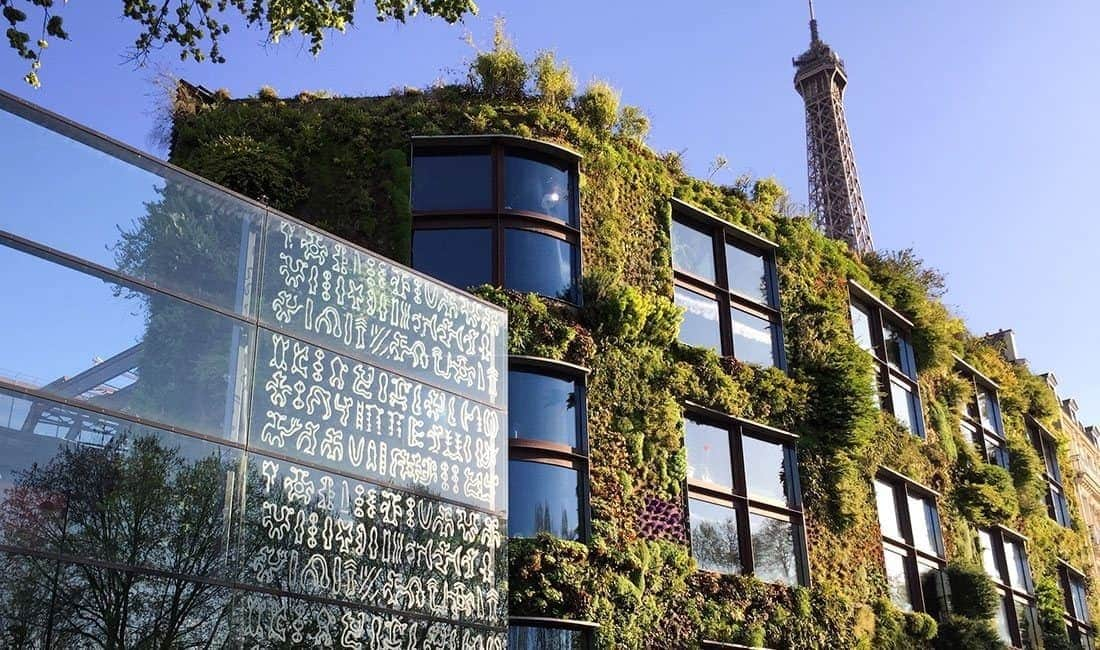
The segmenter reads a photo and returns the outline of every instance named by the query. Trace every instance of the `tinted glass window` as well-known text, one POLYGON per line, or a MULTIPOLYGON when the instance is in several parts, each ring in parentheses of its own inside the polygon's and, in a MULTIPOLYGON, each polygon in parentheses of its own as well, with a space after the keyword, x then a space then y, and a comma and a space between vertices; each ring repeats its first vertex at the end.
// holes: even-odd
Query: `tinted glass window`
POLYGON ((936 617, 943 600, 944 589, 940 583, 945 579, 939 565, 918 558, 917 565, 920 587, 925 603, 925 612, 936 617))
POLYGON ((911 523, 914 537, 913 543, 916 548, 931 554, 939 555, 939 540, 938 515, 932 502, 927 499, 908 496, 911 523))
POLYGON ((732 488, 733 480, 729 442, 729 432, 725 429, 695 422, 687 418, 684 422, 689 477, 694 479, 732 488))
POLYGON ((689 515, 691 527, 691 543, 693 556, 698 564, 700 569, 722 573, 741 573, 741 568, 738 549, 738 534, 735 509, 696 499, 689 499, 689 515))
POLYGON ((490 229, 445 229, 441 230, 418 230, 413 233, 412 262, 414 268, 438 279, 460 288, 468 288, 492 283, 492 237, 490 229))
POLYGON ((516 650, 581 650, 588 647, 584 631, 552 628, 510 626, 508 633, 508 648, 516 650))
POLYGON ((911 370, 909 366, 909 343, 902 331, 887 322, 884 326, 884 340, 888 363, 908 376, 911 376, 911 370))
POLYGON ((578 474, 575 469, 546 464, 513 460, 509 462, 509 534, 514 537, 533 537, 543 531, 560 538, 572 540, 579 538, 578 524, 579 520, 578 474))
POLYGON ((546 215, 567 223, 572 223, 571 211, 572 199, 570 189, 569 175, 567 167, 549 163, 509 153, 504 159, 504 209, 534 212, 546 215))
POLYGON ((873 353, 873 343, 871 331, 870 316, 868 312, 861 306, 855 303, 851 303, 850 310, 854 337, 857 344, 864 349, 873 353))
POLYGON ((747 489, 749 497, 762 499, 785 504, 787 500, 786 483, 785 447, 780 444, 744 436, 742 439, 747 489))
POLYGON ((1015 599, 1015 603, 1017 618, 1019 625, 1021 637, 1024 641, 1024 647, 1029 649, 1039 647, 1038 635, 1039 631, 1039 627, 1036 610, 1034 606, 1027 602, 1019 599, 1015 599))
POLYGON ((535 232, 515 229, 505 229, 505 260, 504 287, 522 292, 532 292, 545 296, 570 301, 575 301, 575 249, 571 244, 563 240, 535 232))
POLYGON ((1081 579, 1071 576, 1070 580, 1072 601, 1074 609, 1074 614, 1077 619, 1085 622, 1089 621, 1086 590, 1084 583, 1081 579))
POLYGON ((492 168, 490 154, 482 153, 436 155, 418 154, 413 160, 412 196, 413 209, 419 211, 473 210, 480 209, 488 210, 492 208, 492 168))
POLYGON ((912 603, 909 591, 905 556, 887 546, 884 550, 884 562, 887 584, 891 599, 894 604, 905 611, 912 611, 912 603))
POLYGON ((901 539, 902 535, 895 500, 893 487, 886 483, 876 480, 874 485, 878 517, 882 534, 886 536, 901 539))
POLYGON ((771 298, 768 279, 766 258, 764 256, 727 243, 725 248, 727 272, 727 276, 730 290, 752 300, 765 304, 770 304, 771 298))
POLYGON ((776 363, 772 325, 768 320, 752 315, 737 309, 731 309, 731 323, 735 358, 742 362, 764 366, 774 366, 776 363))
POLYGON ((984 435, 986 461, 990 463, 1008 469, 1008 453, 1003 442, 990 435, 984 435))
POLYGON ((79 401, 222 438, 238 439, 241 413, 237 405, 247 385, 250 344, 249 328, 239 321, 161 294, 140 290, 77 271, 0 245, 0 265, 6 277, 20 280, 0 283, 0 301, 7 315, 17 314, 33 326, 7 328, 0 340, 0 376, 13 383, 31 386, 53 396, 79 401))
POLYGON ((1057 456, 1057 447, 1054 441, 1039 433, 1040 437, 1042 450, 1047 473, 1056 481, 1061 482, 1061 476, 1057 456))
POLYGON ((509 409, 508 420, 510 437, 541 440, 573 447, 580 447, 577 434, 577 396, 576 381, 563 379, 534 372, 533 371, 509 371, 508 383, 509 397, 509 409))
POLYGON ((762 581, 792 585, 797 584, 797 562, 794 539, 795 527, 791 522, 755 514, 749 514, 749 524, 752 541, 754 564, 754 574, 762 581))
POLYGON ((691 274, 711 282, 716 282, 713 241, 712 236, 708 234, 674 220, 671 229, 672 251, 672 259, 674 268, 691 274))
POLYGON ((675 287, 675 304, 685 310, 678 339, 684 344, 707 348, 711 349, 721 354, 721 342, 719 326, 719 306, 716 300, 696 293, 680 287, 675 287))
POLYGON ((249 280, 256 271, 259 250, 257 242, 263 210, 169 169, 156 174, 134 166, 137 156, 121 152, 127 162, 6 112, 0 112, 0 139, 6 152, 0 164, 0 191, 4 198, 4 209, 0 211, 0 230, 4 230, 107 267, 240 313, 251 313, 253 290, 249 280), (43 169, 66 169, 64 176, 42 174, 43 169))

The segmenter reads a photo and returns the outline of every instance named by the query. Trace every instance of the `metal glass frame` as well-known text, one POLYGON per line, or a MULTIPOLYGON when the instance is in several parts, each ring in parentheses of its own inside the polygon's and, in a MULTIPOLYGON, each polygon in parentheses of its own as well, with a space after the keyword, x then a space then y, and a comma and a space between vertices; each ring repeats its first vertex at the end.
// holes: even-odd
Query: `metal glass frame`
POLYGON ((572 650, 588 650, 595 647, 595 637, 599 631, 600 625, 594 622, 544 617, 520 616, 510 616, 508 622, 509 628, 518 627, 538 628, 573 631, 581 634, 581 646, 575 646, 572 650))
MULTIPOLYGON (((412 204, 413 238, 418 230, 485 229, 490 231, 493 252, 491 282, 494 286, 506 288, 506 230, 515 229, 547 236, 568 243, 573 253, 571 296, 563 299, 557 296, 546 297, 577 305, 581 304, 580 283, 582 267, 579 188, 579 154, 569 149, 541 141, 512 136, 417 136, 412 138, 411 160, 420 155, 472 152, 487 153, 491 156, 492 206, 485 210, 477 209, 441 210, 421 211, 412 204), (567 223, 545 214, 524 210, 504 209, 505 157, 511 152, 516 152, 526 158, 543 159, 554 166, 564 166, 569 170, 571 220, 567 223)), ((538 260, 526 260, 528 264, 536 265, 538 260)))
POLYGON ((1093 650, 1092 634, 1093 628, 1088 610, 1088 603, 1085 597, 1087 580, 1085 574, 1064 561, 1059 560, 1058 565, 1059 581, 1063 593, 1064 605, 1064 619, 1068 635, 1083 648, 1087 650, 1093 650), (1083 609, 1084 617, 1078 616, 1076 603, 1075 592, 1082 595, 1080 605, 1083 609))
MULTIPOLYGON (((914 610, 931 613, 942 607, 942 603, 929 603, 919 569, 920 564, 933 565, 940 569, 936 577, 936 598, 942 600, 944 592, 942 570, 946 565, 945 550, 938 511, 939 493, 908 478, 888 468, 882 467, 875 476, 876 480, 886 485, 892 490, 894 513, 899 525, 901 535, 900 539, 882 535, 883 548, 892 550, 905 557, 905 573, 910 602, 914 610), (915 542, 911 511, 909 505, 911 499, 918 499, 925 503, 931 502, 934 515, 933 527, 929 531, 933 536, 935 553, 930 553, 918 547, 915 542)), ((883 513, 879 513, 880 522, 883 513)))
MULTIPOLYGON (((1010 642, 1013 648, 1025 648, 1037 647, 1038 630, 1034 628, 1036 620, 1034 588, 1026 548, 1028 538, 1003 526, 993 526, 979 530, 989 536, 994 563, 993 573, 990 572, 991 567, 985 567, 1001 595, 1001 606, 1011 638, 1010 642), (1023 558, 1022 574, 1023 584, 1013 584, 1009 567, 1009 556, 1006 550, 1009 544, 1018 545, 1023 558), (1020 620, 1016 605, 1023 602, 1030 610, 1027 625, 1032 626, 1027 629, 1025 638, 1024 621, 1020 620)), ((981 539, 979 535, 978 542, 979 557, 985 557, 981 552, 981 539)))
POLYGON ((998 396, 999 385, 956 356, 956 371, 970 383, 972 390, 960 414, 961 420, 968 426, 963 429, 964 438, 968 433, 971 440, 986 461, 1009 470, 1009 458, 998 396), (992 422, 988 422, 981 416, 980 397, 982 393, 988 395, 993 409, 992 422))
POLYGON ((673 273, 676 286, 715 300, 718 304, 721 347, 720 354, 737 359, 733 333, 732 309, 770 322, 774 367, 786 372, 787 364, 784 342, 776 257, 777 244, 673 197, 670 201, 672 206, 672 221, 680 223, 710 236, 714 263, 715 281, 710 280, 680 269, 673 264, 673 273), (726 244, 763 257, 767 287, 767 304, 756 301, 731 290, 727 273, 726 244))
POLYGON ((1042 461, 1042 476, 1047 488, 1045 498, 1049 517, 1063 527, 1068 528, 1072 526, 1072 517, 1070 513, 1068 500, 1062 477, 1062 472, 1057 454, 1058 444, 1057 438, 1037 420, 1031 416, 1027 416, 1026 421, 1030 442, 1042 461))
POLYGON ((684 406, 683 418, 725 430, 729 436, 730 462, 733 486, 725 486, 690 478, 686 479, 685 509, 688 513, 687 537, 690 549, 691 532, 689 500, 694 499, 733 509, 736 514, 738 553, 742 575, 755 575, 755 563, 749 521, 750 513, 789 522, 793 525, 792 543, 796 566, 796 584, 809 587, 811 582, 796 448, 798 436, 769 426, 738 418, 687 401, 684 406), (746 481, 743 440, 745 436, 783 445, 786 495, 786 505, 750 497, 746 481))

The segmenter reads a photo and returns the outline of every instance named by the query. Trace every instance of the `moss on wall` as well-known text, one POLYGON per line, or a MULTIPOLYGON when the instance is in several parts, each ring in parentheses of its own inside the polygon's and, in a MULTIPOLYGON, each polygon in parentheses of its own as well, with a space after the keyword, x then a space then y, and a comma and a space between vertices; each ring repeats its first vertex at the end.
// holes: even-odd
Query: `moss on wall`
MULTIPOLYGON (((1086 540, 1079 527, 1063 530, 1045 515, 1038 459, 1026 440, 1025 413, 1050 425, 1056 411, 1051 393, 1024 366, 1008 363, 991 346, 972 336, 938 299, 943 283, 910 253, 855 259, 843 244, 823 238, 806 219, 781 216, 784 190, 772 181, 758 181, 751 192, 687 177, 675 156, 659 156, 630 135, 594 127, 556 98, 492 99, 468 87, 450 86, 377 98, 218 101, 176 117, 172 161, 392 258, 408 260, 410 227, 408 143, 412 135, 509 133, 562 143, 583 153, 581 191, 585 301, 580 310, 494 288, 479 289, 481 295, 509 309, 511 352, 561 359, 589 367, 592 539, 587 545, 542 538, 511 542, 510 608, 513 613, 592 620, 600 624, 599 646, 609 648, 693 647, 702 638, 786 648, 920 648, 932 645, 937 625, 925 616, 904 615, 889 604, 881 564, 881 546, 870 479, 883 463, 939 491, 948 557, 973 560, 974 524, 1004 524, 1028 535, 1048 647, 1061 647, 1056 558, 1084 566, 1086 540), (683 529, 686 462, 678 403, 688 400, 797 433, 813 587, 790 589, 736 576, 695 572, 683 529), (673 305, 669 244, 670 196, 683 199, 777 242, 788 373, 752 367, 674 342, 680 316, 673 305), (854 278, 912 319, 928 439, 917 439, 871 405, 872 362, 853 340, 848 315, 847 279, 854 278), (954 376, 952 354, 959 354, 998 383, 1013 463, 1011 473, 984 464, 957 432, 963 384, 954 376)), ((977 644, 988 638, 988 623, 952 617, 939 638, 977 644)))

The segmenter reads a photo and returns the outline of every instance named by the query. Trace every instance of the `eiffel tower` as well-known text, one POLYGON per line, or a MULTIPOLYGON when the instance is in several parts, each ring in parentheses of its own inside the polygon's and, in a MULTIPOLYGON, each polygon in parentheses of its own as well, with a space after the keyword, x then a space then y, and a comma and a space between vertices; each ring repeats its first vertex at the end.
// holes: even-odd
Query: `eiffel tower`
POLYGON ((796 71, 793 84, 805 102, 809 196, 810 207, 816 215, 816 223, 826 236, 845 241, 858 254, 873 251, 873 244, 843 106, 843 96, 847 81, 843 60, 827 44, 820 40, 812 0, 809 0, 811 41, 809 49, 793 60, 796 71))

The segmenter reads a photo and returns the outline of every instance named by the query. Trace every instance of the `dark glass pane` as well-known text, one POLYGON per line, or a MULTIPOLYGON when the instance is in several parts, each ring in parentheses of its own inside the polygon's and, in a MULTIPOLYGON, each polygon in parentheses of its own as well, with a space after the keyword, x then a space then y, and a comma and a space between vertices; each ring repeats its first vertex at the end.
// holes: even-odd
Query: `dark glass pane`
POLYGON ((751 252, 727 242, 725 248, 727 275, 730 290, 752 300, 765 304, 771 304, 771 295, 768 278, 767 265, 767 259, 764 255, 751 252))
POLYGON ((413 209, 417 211, 488 210, 492 208, 492 163, 489 153, 469 153, 465 154, 417 154, 413 161, 412 196, 413 209))
POLYGON ((53 577, 58 574, 58 564, 54 559, 37 556, 8 553, 0 553, 0 647, 13 649, 59 647, 45 642, 51 626, 50 596, 53 592, 53 577))
POLYGON ((578 393, 575 381, 542 374, 532 371, 509 371, 509 411, 508 415, 509 437, 540 440, 579 448, 577 407, 578 393))
POLYGON ((542 531, 566 540, 579 539, 579 476, 575 469, 541 463, 514 460, 509 462, 509 534, 513 537, 533 537, 542 531))
MULTIPOLYGON (((0 142, 4 143, 5 154, 0 161, 0 193, 4 198, 4 209, 0 211, 0 229, 98 264, 243 314, 253 314, 253 280, 259 257, 258 239, 264 210, 165 167, 156 173, 134 166, 139 157, 111 146, 112 155, 0 110, 0 142), (42 173, 48 169, 65 169, 61 176, 42 173)), ((143 165, 156 168, 146 160, 143 165)))
POLYGON ((530 292, 572 302, 576 302, 576 249, 569 242, 536 232, 509 228, 505 230, 505 258, 504 287, 522 292, 530 292))
POLYGON ((731 322, 734 352, 734 357, 742 362, 764 366, 776 366, 776 359, 774 346, 773 327, 770 321, 747 313, 735 308, 731 310, 731 322))
POLYGON ((924 601, 925 612, 935 617, 940 613, 946 600, 944 596, 946 589, 944 585, 945 577, 939 565, 922 559, 918 557, 917 562, 918 575, 920 582, 920 587, 924 601))
POLYGON ((510 626, 508 634, 508 647, 512 650, 582 650, 587 648, 584 631, 554 628, 510 626))
POLYGON ((688 474, 690 478, 726 487, 732 491, 733 477, 729 444, 729 432, 725 429, 696 422, 690 419, 684 419, 687 452, 688 474))
POLYGON ((984 435, 986 461, 992 464, 1008 469, 1008 453, 1005 447, 1005 443, 990 435, 984 435))
POLYGON ((911 524, 913 533, 913 544, 918 549, 937 556, 941 555, 939 524, 938 514, 934 504, 931 500, 924 498, 909 496, 908 500, 911 524))
POLYGON ((902 539, 900 520, 898 515, 895 497, 895 491, 892 485, 876 480, 874 480, 874 487, 878 517, 882 534, 896 539, 902 539))
POLYGON ((721 341, 719 323, 719 311, 718 302, 712 298, 704 296, 677 286, 674 291, 675 304, 685 310, 679 334, 679 340, 684 344, 707 348, 721 354, 721 341))
POLYGON ((504 159, 504 209, 534 212, 546 215, 566 223, 573 224, 572 209, 573 198, 571 194, 568 167, 564 165, 553 164, 514 154, 507 154, 504 159))
POLYGON ((742 441, 748 497, 786 504, 787 500, 786 479, 785 447, 781 444, 766 441, 747 436, 743 436, 742 441))
POLYGON ((979 410, 980 419, 983 426, 997 433, 1001 432, 998 408, 995 396, 989 391, 979 388, 977 397, 979 410))
POLYGON ((465 289, 492 283, 492 235, 490 229, 430 229, 413 231, 412 262, 414 268, 428 275, 457 287, 465 289))
POLYGON ((884 549, 885 573, 890 597, 894 604, 905 611, 912 611, 913 607, 909 588, 906 556, 886 545, 884 549))
POLYGON ((869 312, 860 305, 853 303, 850 306, 850 313, 853 326, 853 333, 856 343, 861 347, 869 352, 874 353, 869 312))
POLYGON ((891 395, 894 414, 904 427, 916 435, 920 435, 918 405, 916 397, 907 386, 896 379, 891 379, 891 395))
POLYGON ((754 564, 754 575, 765 582, 793 585, 798 584, 798 559, 794 540, 795 526, 789 521, 749 513, 749 525, 752 541, 754 564))
POLYGON ((691 530, 691 544, 693 556, 701 570, 732 574, 740 573, 742 569, 739 552, 736 513, 733 508, 719 505, 697 499, 689 499, 689 515, 691 530))
POLYGON ((889 323, 885 323, 883 333, 887 358, 889 364, 911 378, 915 378, 915 373, 910 363, 912 352, 907 336, 899 329, 889 323))
POLYGON ((687 225, 674 220, 671 227, 672 259, 674 268, 689 273, 712 283, 716 283, 713 240, 712 236, 687 225))
POLYGON ((972 442, 981 454, 982 452, 982 436, 979 435, 977 429, 972 425, 965 421, 960 421, 960 428, 963 438, 972 442))
POLYGON ((1072 600, 1074 609, 1073 615, 1079 620, 1086 623, 1090 621, 1087 603, 1087 597, 1085 585, 1083 580, 1072 575, 1070 580, 1072 600))
POLYGON ((1039 636, 1040 630, 1035 606, 1031 603, 1016 597, 1015 602, 1016 612, 1021 638, 1023 642, 1025 650, 1036 650, 1039 646, 1039 636))
POLYGON ((1057 454, 1057 445, 1053 440, 1044 435, 1040 434, 1043 458, 1047 473, 1052 479, 1058 482, 1062 480, 1057 454))
POLYGON ((234 319, 167 296, 121 285, 0 245, 0 267, 5 277, 20 281, 0 283, 0 304, 27 326, 8 328, 0 341, 0 379, 38 389, 53 396, 78 401, 223 438, 237 440, 243 408, 247 398, 250 345, 249 327, 234 319))

